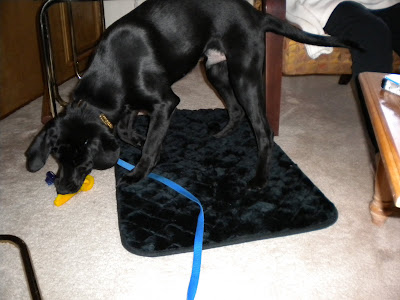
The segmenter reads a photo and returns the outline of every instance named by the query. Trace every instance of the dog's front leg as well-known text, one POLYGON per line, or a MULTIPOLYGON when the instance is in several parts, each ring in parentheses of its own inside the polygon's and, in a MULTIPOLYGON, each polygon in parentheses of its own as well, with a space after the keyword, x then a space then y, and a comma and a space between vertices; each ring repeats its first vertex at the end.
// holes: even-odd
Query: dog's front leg
POLYGON ((139 181, 149 174, 158 161, 160 155, 162 144, 168 129, 173 111, 179 102, 179 98, 171 90, 170 95, 166 100, 164 99, 162 103, 158 103, 153 106, 153 110, 150 114, 150 121, 147 136, 142 151, 142 155, 135 168, 120 179, 118 185, 129 185, 139 181))
POLYGON ((145 137, 139 134, 134 130, 134 126, 137 118, 138 113, 137 109, 132 111, 127 111, 123 117, 118 123, 118 124, 116 128, 116 132, 120 139, 129 144, 135 147, 141 148, 143 145, 145 141, 145 137))

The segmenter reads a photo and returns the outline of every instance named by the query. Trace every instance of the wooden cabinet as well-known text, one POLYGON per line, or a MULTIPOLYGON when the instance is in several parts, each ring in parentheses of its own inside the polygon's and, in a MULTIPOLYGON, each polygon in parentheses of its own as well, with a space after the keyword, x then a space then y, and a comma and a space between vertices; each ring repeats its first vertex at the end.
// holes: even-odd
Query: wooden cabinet
POLYGON ((66 78, 70 78, 74 73, 71 35, 70 34, 70 23, 72 22, 75 33, 75 40, 80 70, 83 71, 87 64, 88 59, 102 32, 102 16, 99 2, 86 1, 80 2, 71 2, 72 14, 72 21, 69 15, 67 3, 54 4, 49 10, 49 15, 52 44, 55 66, 56 78, 64 82, 66 78))
MULTIPOLYGON (((3 118, 17 109, 42 95, 47 88, 44 85, 41 51, 41 44, 38 20, 40 9, 45 1, 28 1, 0 0, 0 118, 3 118)), ((70 30, 70 22, 73 22, 80 71, 85 69, 91 53, 102 33, 103 27, 103 9, 100 3, 95 1, 71 2, 71 14, 69 13, 67 3, 54 4, 49 10, 49 16, 56 77, 59 84, 75 75, 70 30)))

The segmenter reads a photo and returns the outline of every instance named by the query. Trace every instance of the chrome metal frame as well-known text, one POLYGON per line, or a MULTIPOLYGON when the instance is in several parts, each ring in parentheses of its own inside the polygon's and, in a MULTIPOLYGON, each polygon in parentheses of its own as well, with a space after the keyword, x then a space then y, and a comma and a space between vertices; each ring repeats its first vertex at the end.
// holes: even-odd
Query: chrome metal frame
POLYGON ((0 243, 6 242, 15 245, 19 249, 22 260, 23 265, 25 274, 27 279, 32 300, 40 300, 42 299, 41 295, 36 276, 34 270, 32 262, 27 245, 22 239, 16 236, 12 235, 0 235, 0 243))
POLYGON ((52 48, 50 29, 50 25, 48 15, 48 10, 53 4, 67 2, 70 19, 70 28, 72 52, 73 56, 75 73, 80 80, 81 76, 79 70, 79 63, 77 59, 77 54, 75 38, 75 33, 73 25, 73 19, 71 6, 71 2, 90 1, 99 1, 101 4, 102 24, 103 32, 105 27, 104 18, 104 9, 103 0, 47 0, 43 5, 40 12, 39 17, 40 30, 42 42, 42 50, 45 70, 44 74, 47 84, 49 94, 51 110, 53 117, 57 117, 57 102, 62 106, 66 106, 69 102, 64 101, 59 94, 55 73, 55 69, 52 48))

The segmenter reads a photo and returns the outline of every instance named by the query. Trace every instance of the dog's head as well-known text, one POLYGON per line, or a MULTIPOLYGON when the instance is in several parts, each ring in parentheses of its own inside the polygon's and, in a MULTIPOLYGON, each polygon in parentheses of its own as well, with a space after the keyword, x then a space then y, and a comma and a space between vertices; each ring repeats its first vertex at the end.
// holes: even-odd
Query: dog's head
POLYGON ((81 107, 68 107, 64 113, 47 124, 33 141, 26 153, 27 159, 27 169, 31 172, 35 172, 41 169, 46 162, 50 154, 55 158, 59 165, 58 175, 55 184, 58 194, 64 194, 74 193, 78 191, 83 183, 86 176, 94 169, 106 169, 115 165, 118 159, 120 150, 114 136, 106 125, 101 122, 98 115, 94 116, 92 112, 81 107))

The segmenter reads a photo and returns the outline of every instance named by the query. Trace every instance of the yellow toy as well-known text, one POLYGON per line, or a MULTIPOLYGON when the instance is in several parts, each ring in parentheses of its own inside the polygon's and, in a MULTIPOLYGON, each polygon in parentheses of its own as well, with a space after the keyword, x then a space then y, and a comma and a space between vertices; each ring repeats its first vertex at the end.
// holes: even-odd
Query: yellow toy
POLYGON ((59 193, 54 202, 55 205, 59 207, 65 203, 78 193, 81 191, 88 191, 92 188, 94 184, 94 180, 93 176, 89 175, 87 175, 80 189, 77 193, 63 195, 59 193))

